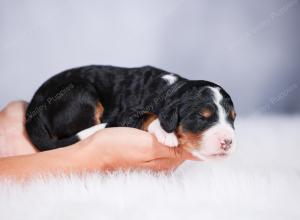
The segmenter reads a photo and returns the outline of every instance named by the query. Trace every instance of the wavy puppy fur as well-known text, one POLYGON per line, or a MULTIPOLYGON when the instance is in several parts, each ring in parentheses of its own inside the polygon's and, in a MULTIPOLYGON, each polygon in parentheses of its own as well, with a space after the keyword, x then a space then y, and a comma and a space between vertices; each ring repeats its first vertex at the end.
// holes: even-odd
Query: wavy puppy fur
POLYGON ((26 129, 33 144, 41 151, 63 147, 75 143, 81 139, 78 133, 104 122, 106 126, 98 126, 99 129, 93 129, 94 132, 105 127, 116 127, 121 126, 132 127, 147 130, 150 124, 157 118, 161 128, 165 133, 164 135, 180 133, 181 139, 192 134, 193 138, 184 140, 185 144, 191 147, 199 148, 201 136, 220 121, 220 105, 222 109, 222 120, 226 121, 227 125, 233 129, 234 115, 234 107, 230 96, 218 85, 211 82, 200 80, 188 80, 177 74, 171 73, 164 70, 149 66, 134 68, 126 68, 109 66, 93 65, 66 70, 50 78, 36 91, 28 107, 26 117, 26 129), (216 103, 216 94, 222 98, 221 103, 216 103))

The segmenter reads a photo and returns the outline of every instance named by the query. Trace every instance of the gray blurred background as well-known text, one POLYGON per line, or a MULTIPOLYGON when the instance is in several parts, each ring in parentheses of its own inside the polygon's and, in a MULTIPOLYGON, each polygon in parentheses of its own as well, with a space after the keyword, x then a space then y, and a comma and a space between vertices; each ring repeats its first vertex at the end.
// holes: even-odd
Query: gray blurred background
POLYGON ((30 100, 34 92, 46 79, 63 70, 73 67, 90 64, 106 64, 130 67, 145 65, 153 65, 192 79, 203 79, 213 81, 220 84, 231 94, 240 115, 284 113, 291 114, 300 112, 299 94, 300 84, 300 0, 250 0, 246 1, 176 0, 136 0, 132 1, 112 0, 61 1, 57 0, 34 1, 0 0, 0 109, 10 101, 18 99, 30 100))

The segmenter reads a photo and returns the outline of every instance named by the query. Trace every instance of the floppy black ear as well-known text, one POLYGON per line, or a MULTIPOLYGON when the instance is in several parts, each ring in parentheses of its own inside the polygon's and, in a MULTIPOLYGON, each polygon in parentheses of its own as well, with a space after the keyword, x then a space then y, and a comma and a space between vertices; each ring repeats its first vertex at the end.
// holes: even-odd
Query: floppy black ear
POLYGON ((162 127, 166 132, 170 133, 174 131, 177 127, 179 119, 178 112, 177 108, 175 107, 171 108, 163 108, 161 112, 159 113, 159 117, 160 123, 162 127))

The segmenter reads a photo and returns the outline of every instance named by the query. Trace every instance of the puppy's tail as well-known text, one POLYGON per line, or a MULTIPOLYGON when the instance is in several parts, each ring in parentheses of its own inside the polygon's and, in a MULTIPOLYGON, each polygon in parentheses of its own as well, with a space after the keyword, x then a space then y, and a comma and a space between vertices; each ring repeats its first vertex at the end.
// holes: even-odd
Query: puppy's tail
POLYGON ((25 125, 28 136, 31 141, 36 147, 39 151, 51 150, 54 149, 71 145, 79 141, 80 140, 78 136, 72 136, 67 138, 61 139, 56 139, 58 138, 52 136, 41 118, 37 115, 37 116, 31 118, 26 116, 26 121, 25 125))

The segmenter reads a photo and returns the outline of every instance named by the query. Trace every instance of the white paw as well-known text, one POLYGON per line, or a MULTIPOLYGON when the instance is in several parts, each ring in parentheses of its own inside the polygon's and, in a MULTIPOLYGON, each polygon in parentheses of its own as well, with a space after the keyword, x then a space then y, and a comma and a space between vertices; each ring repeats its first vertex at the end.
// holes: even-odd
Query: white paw
POLYGON ((159 119, 157 119, 152 122, 151 123, 148 127, 148 129, 149 133, 154 134, 159 142, 170 147, 177 147, 178 145, 178 140, 174 132, 170 133, 168 133, 162 128, 160 124, 159 119))
POLYGON ((170 147, 177 147, 178 145, 178 141, 176 135, 173 133, 161 132, 158 132, 154 133, 154 134, 160 143, 161 143, 170 147))
POLYGON ((80 140, 83 140, 87 138, 95 133, 100 130, 104 129, 106 127, 107 123, 101 123, 103 124, 98 124, 94 126, 91 127, 79 132, 78 134, 77 132, 77 136, 78 136, 80 140))

